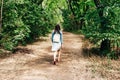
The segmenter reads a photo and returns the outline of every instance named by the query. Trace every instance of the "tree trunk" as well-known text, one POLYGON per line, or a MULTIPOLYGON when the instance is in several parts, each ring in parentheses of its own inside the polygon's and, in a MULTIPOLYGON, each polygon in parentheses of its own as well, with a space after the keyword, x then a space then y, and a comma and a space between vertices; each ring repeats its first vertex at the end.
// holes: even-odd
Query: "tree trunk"
MULTIPOLYGON (((74 17, 75 16, 76 16, 72 6, 72 1, 70 0, 68 0, 69 7, 74 17)), ((74 19, 75 25, 74 30, 78 30, 77 29, 76 27, 78 22, 75 20, 75 17, 74 19)))
POLYGON ((110 52, 110 40, 106 39, 101 42, 101 46, 100 50, 102 51, 109 50, 110 52))
POLYGON ((70 0, 68 0, 69 7, 73 15, 75 16, 75 14, 71 4, 73 2, 70 0))
POLYGON ((0 15, 1 13, 0 18, 0 29, 2 26, 2 18, 3 6, 3 0, 1 0, 1 11, 0 15))

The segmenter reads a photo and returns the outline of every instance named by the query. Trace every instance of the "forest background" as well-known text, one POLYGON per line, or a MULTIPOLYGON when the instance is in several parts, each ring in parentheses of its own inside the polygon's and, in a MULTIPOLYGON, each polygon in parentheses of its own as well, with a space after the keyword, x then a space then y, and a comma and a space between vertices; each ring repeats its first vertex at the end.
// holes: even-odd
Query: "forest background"
POLYGON ((120 0, 1 0, 0 3, 1 12, 0 13, 0 47, 3 49, 7 50, 14 51, 17 46, 20 45, 25 45, 31 42, 33 42, 37 39, 44 36, 47 36, 51 31, 54 27, 58 23, 63 27, 64 31, 74 32, 75 33, 84 35, 86 39, 88 39, 94 46, 91 47, 98 51, 100 56, 107 56, 107 57, 112 59, 116 59, 119 57, 120 53, 120 0))

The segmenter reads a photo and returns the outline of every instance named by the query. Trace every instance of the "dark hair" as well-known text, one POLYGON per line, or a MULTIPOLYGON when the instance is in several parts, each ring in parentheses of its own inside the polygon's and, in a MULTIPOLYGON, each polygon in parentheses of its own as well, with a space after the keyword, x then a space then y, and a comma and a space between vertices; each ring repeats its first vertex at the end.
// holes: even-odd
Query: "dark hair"
POLYGON ((55 27, 54 32, 55 34, 56 32, 60 34, 60 29, 61 31, 60 26, 58 23, 55 27))

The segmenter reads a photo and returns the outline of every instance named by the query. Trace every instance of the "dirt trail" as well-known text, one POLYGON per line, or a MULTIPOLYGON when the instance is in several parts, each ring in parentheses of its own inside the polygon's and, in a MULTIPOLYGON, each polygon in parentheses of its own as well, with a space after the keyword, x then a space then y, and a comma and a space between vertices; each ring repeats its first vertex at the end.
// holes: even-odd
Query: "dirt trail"
POLYGON ((50 37, 47 37, 45 41, 40 41, 40 40, 32 44, 28 45, 25 47, 20 47, 16 53, 10 56, 0 60, 0 80, 107 80, 103 78, 98 74, 93 72, 87 68, 91 63, 89 60, 84 58, 82 54, 82 43, 83 45, 82 39, 83 37, 79 35, 71 34, 73 33, 64 32, 63 34, 64 42, 62 52, 62 60, 57 65, 53 65, 52 62, 53 58, 52 57, 51 46, 50 37))

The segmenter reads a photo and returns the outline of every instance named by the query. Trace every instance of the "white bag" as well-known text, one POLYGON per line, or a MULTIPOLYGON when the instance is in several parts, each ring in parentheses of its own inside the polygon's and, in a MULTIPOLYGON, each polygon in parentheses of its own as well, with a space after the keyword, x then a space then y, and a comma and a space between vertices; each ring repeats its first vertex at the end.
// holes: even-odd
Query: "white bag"
POLYGON ((55 33, 53 37, 53 42, 60 42, 60 34, 59 33, 55 33))

